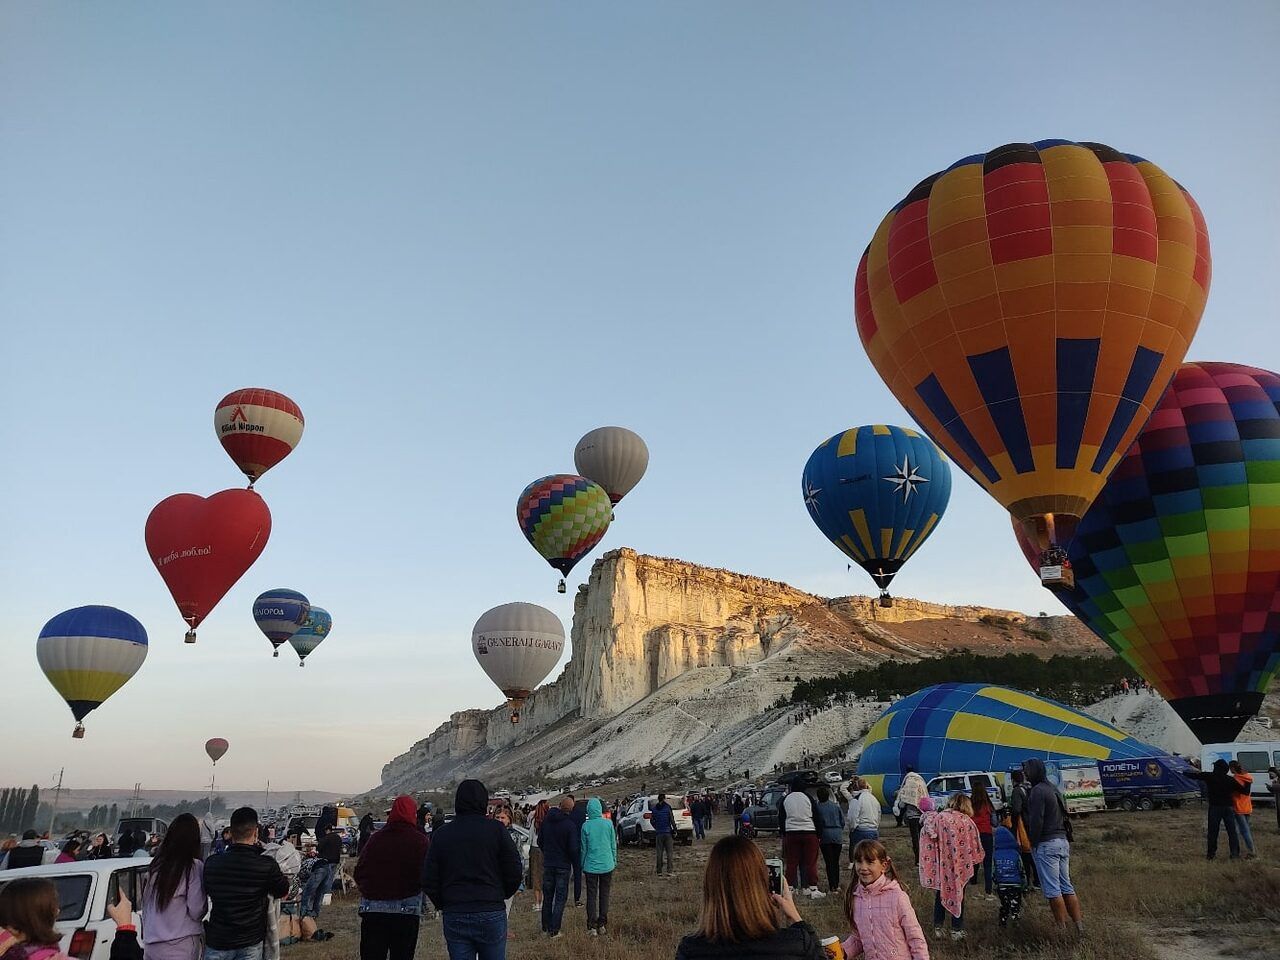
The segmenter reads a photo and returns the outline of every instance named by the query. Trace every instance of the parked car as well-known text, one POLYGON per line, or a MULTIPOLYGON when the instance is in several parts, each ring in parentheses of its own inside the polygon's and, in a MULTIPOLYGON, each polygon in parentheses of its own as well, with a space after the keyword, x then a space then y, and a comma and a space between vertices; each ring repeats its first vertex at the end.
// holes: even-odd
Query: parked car
POLYGON ((1251 798, 1256 803, 1260 801, 1270 803, 1275 802, 1274 795, 1268 791, 1268 767, 1273 766, 1280 767, 1280 741, 1238 741, 1229 743, 1206 744, 1202 748, 1201 761, 1202 769, 1209 770, 1215 760, 1222 759, 1227 761, 1238 760, 1243 768, 1253 776, 1251 798))
POLYGON ((746 812, 750 813, 751 821, 756 831, 770 831, 775 832, 779 830, 778 813, 779 805, 788 792, 788 787, 781 784, 775 784, 767 787, 759 802, 746 808, 746 812))
POLYGON ((143 920, 139 911, 147 880, 148 860, 105 859, 20 868, 0 872, 0 889, 13 880, 25 877, 39 877, 52 881, 57 888, 60 910, 55 927, 61 936, 59 950, 75 960, 109 960, 111 944, 116 932, 116 923, 106 915, 106 907, 117 902, 122 891, 134 905, 134 922, 142 940, 144 936, 143 920))
POLYGON ((844 779, 840 770, 828 770, 823 775, 823 779, 826 784, 840 784, 844 779))
POLYGON ((1200 793, 1198 782, 1185 776, 1185 771, 1192 769, 1190 763, 1178 756, 1153 756, 1144 758, 1108 760, 1098 762, 1106 806, 1127 811, 1138 810, 1149 811, 1163 806, 1178 807, 1184 802, 1198 800, 1200 793))
MULTIPOLYGON (((624 842, 654 844, 656 835, 651 822, 651 808, 657 804, 657 795, 633 799, 619 817, 620 839, 624 842)), ((692 844, 694 831, 691 813, 682 799, 677 797, 669 797, 667 802, 671 805, 674 815, 675 834, 678 840, 687 845, 692 844)))
POLYGON ((927 789, 935 804, 941 807, 953 793, 962 792, 971 796, 974 785, 981 783, 986 789, 994 810, 998 812, 1005 806, 1006 800, 1003 790, 1003 776, 991 771, 967 771, 959 772, 943 773, 927 781, 927 789))
POLYGON ((160 818, 144 817, 128 817, 120 820, 117 824, 113 835, 117 843, 122 835, 127 831, 139 833, 145 838, 154 833, 163 839, 169 825, 169 821, 160 818))

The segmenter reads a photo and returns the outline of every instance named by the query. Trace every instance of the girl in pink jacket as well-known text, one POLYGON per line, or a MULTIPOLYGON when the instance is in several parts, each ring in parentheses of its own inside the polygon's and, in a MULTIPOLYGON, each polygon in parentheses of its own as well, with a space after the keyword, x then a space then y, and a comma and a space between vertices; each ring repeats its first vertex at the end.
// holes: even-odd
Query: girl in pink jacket
POLYGON ((850 960, 862 955, 868 960, 929 960, 927 944, 908 895, 902 888, 886 847, 877 840, 862 840, 854 848, 853 857, 858 883, 851 883, 845 899, 845 909, 853 930, 843 944, 845 955, 850 960))

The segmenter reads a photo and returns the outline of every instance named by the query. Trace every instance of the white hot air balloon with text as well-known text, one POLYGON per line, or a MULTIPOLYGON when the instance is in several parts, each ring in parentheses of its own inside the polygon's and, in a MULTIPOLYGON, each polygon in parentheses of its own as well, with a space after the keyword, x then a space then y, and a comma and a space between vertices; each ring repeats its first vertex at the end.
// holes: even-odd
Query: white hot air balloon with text
POLYGON ((492 608, 480 617, 473 628, 472 648, 478 662, 489 677, 507 698, 512 723, 518 723, 523 702, 546 677, 559 660, 565 646, 565 634, 561 620, 551 611, 533 603, 513 602, 492 608))

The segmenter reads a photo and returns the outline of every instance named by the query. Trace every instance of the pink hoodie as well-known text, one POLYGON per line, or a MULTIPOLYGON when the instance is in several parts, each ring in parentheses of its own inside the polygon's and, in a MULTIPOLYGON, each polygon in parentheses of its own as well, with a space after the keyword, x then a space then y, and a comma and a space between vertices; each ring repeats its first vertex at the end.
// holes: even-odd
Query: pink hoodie
POLYGON ((858 883, 854 890, 853 931, 843 944, 846 957, 852 960, 860 955, 865 955, 866 960, 928 960, 929 954, 927 944, 908 895, 896 881, 883 875, 869 885, 858 883))

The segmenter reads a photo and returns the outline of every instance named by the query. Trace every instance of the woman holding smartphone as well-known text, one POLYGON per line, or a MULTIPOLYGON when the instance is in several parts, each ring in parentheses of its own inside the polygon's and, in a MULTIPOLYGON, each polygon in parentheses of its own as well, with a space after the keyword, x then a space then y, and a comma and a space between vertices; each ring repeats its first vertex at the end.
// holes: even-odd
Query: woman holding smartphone
POLYGON ((704 877, 702 910, 697 931, 681 939, 676 956, 677 960, 701 960, 705 958, 736 958, 743 955, 745 945, 750 944, 750 955, 756 960, 825 960, 825 953, 813 928, 801 918, 785 879, 779 878, 781 893, 770 892, 770 873, 759 847, 751 840, 738 836, 729 836, 718 841, 711 850, 704 877))

